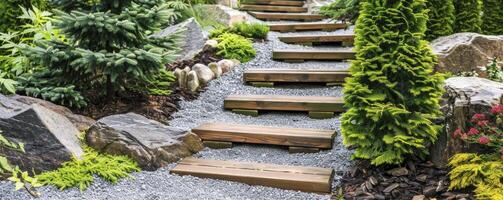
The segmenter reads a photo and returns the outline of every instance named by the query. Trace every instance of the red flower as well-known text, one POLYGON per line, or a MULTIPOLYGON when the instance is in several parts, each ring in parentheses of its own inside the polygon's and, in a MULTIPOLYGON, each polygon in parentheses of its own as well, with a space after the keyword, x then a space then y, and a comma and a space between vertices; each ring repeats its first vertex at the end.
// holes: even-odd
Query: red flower
POLYGON ((492 107, 491 112, 493 114, 503 114, 503 105, 501 104, 497 104, 499 105, 494 105, 496 106, 492 107))
POLYGON ((467 134, 470 135, 475 135, 479 134, 479 131, 475 128, 470 128, 470 129, 467 134))
POLYGON ((478 141, 479 144, 485 145, 491 142, 490 138, 486 137, 487 136, 483 136, 479 138, 478 141))
POLYGON ((481 120, 483 121, 478 121, 477 124, 478 126, 483 127, 487 126, 489 123, 489 121, 487 120, 481 120))
POLYGON ((455 130, 452 135, 452 138, 456 138, 460 137, 464 134, 460 128, 459 128, 455 130))
POLYGON ((478 122, 486 119, 486 116, 483 114, 474 114, 472 118, 472 122, 478 122))

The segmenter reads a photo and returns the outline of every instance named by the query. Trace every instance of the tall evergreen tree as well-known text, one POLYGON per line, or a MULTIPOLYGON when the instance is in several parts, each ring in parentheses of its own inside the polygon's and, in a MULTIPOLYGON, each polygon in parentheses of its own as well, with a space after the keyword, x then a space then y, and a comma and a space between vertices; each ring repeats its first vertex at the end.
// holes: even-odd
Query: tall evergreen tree
POLYGON ((361 4, 362 8, 355 27, 356 35, 355 44, 356 58, 352 63, 350 69, 352 76, 346 80, 344 87, 344 95, 345 104, 348 109, 342 116, 342 133, 345 145, 352 146, 357 146, 353 158, 369 159, 373 165, 402 163, 406 157, 414 155, 423 156, 428 153, 426 145, 436 140, 438 127, 434 125, 432 121, 439 113, 439 99, 442 93, 442 76, 432 73, 436 58, 429 47, 428 42, 423 39, 428 18, 424 0, 368 0, 361 4))
POLYGON ((484 34, 495 35, 503 35, 503 0, 484 0, 484 3, 483 8, 484 6, 483 22, 482 29, 484 34))
POLYGON ((428 15, 429 19, 427 23, 426 39, 431 41, 439 37, 453 34, 453 26, 455 18, 455 13, 454 4, 453 0, 428 0, 426 3, 427 7, 429 10, 428 15))
POLYGON ((482 24, 482 0, 455 0, 455 6, 456 14, 455 19, 454 30, 456 33, 463 32, 471 32, 480 33, 482 24))
POLYGON ((176 14, 166 6, 164 0, 102 0, 98 1, 64 0, 59 0, 64 11, 56 10, 56 17, 55 26, 62 30, 69 42, 57 41, 42 41, 35 47, 25 47, 24 51, 33 60, 46 67, 58 83, 63 85, 68 84, 76 85, 79 91, 96 91, 101 92, 106 91, 107 97, 111 98, 118 92, 132 86, 148 82, 160 71, 165 63, 173 59, 174 53, 178 50, 177 43, 179 33, 161 38, 148 37, 164 24, 168 23, 176 14))

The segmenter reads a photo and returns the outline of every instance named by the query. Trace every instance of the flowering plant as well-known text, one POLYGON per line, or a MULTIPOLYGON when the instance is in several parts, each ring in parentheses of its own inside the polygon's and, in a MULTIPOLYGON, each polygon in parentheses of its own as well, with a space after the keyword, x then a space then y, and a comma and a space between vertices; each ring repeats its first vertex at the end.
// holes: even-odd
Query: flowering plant
POLYGON ((503 159, 503 104, 499 104, 492 107, 490 114, 475 114, 471 119, 468 125, 468 131, 464 133, 462 129, 458 129, 452 133, 452 138, 459 138, 465 141, 472 143, 477 143, 491 148, 503 159))

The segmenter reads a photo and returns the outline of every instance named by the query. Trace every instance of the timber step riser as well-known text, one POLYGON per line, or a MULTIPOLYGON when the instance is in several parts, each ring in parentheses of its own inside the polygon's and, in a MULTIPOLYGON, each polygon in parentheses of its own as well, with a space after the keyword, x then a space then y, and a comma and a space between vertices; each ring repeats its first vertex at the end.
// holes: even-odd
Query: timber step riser
POLYGON ((270 31, 285 32, 306 31, 318 31, 316 30, 323 31, 333 31, 341 29, 345 29, 347 26, 346 24, 336 23, 299 23, 297 24, 271 24, 269 25, 270 31))
POLYGON ((332 148, 332 142, 335 135, 335 131, 309 129, 287 128, 270 127, 266 126, 245 125, 229 124, 208 123, 200 125, 196 128, 192 129, 192 132, 198 135, 202 140, 244 143, 261 144, 276 145, 296 147, 318 148, 327 149, 332 148))
POLYGON ((339 42, 344 43, 350 43, 350 44, 354 43, 354 35, 338 35, 332 36, 328 35, 330 36, 281 36, 277 38, 282 42, 289 44, 295 44, 316 43, 335 43, 339 42))
POLYGON ((322 83, 339 84, 344 83, 345 78, 349 77, 350 75, 348 71, 319 71, 311 70, 313 71, 293 70, 249 70, 244 72, 244 81, 247 83, 251 83, 270 82, 274 84, 275 82, 282 83, 322 83))
POLYGON ((249 14, 258 19, 268 21, 290 20, 293 21, 317 21, 321 20, 326 19, 326 17, 321 15, 314 14, 294 13, 273 13, 253 12, 249 12, 249 14))
POLYGON ((308 9, 304 7, 281 6, 259 5, 242 5, 240 8, 240 10, 245 11, 251 11, 270 12, 276 12, 295 13, 304 13, 308 11, 308 9))
POLYGON ((302 1, 281 0, 253 0, 255 1, 246 2, 246 4, 257 5, 266 5, 283 6, 287 6, 302 7, 304 6, 304 2, 302 1))
POLYGON ((302 62, 306 60, 349 60, 355 58, 355 52, 351 51, 312 51, 308 50, 304 51, 294 50, 273 50, 273 60, 283 60, 289 62, 295 62, 297 61, 302 62))
POLYGON ((185 158, 169 172, 173 174, 184 175, 189 175, 202 178, 210 178, 238 182, 253 185, 259 185, 284 189, 295 190, 307 192, 330 193, 334 172, 332 168, 323 168, 305 167, 277 165, 254 163, 250 163, 212 160, 189 158, 185 158))

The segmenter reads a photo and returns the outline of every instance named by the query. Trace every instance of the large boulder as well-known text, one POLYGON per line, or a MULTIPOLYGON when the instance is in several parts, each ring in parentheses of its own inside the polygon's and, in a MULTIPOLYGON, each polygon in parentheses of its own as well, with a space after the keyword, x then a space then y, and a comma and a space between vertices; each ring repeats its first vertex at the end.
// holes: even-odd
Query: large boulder
POLYGON ((190 156, 204 148, 199 137, 193 133, 178 129, 168 127, 156 121, 148 119, 140 115, 132 113, 127 114, 122 114, 109 116, 101 119, 90 128, 86 136, 86 140, 88 145, 102 152, 118 155, 126 155, 137 161, 140 167, 146 170, 154 170, 158 168, 177 161, 181 158, 190 156))
POLYGON ((453 35, 442 37, 432 41, 431 45, 439 60, 435 70, 441 72, 451 72, 456 75, 460 72, 469 72, 474 71, 481 72, 481 67, 484 67, 491 63, 492 59, 496 57, 500 60, 503 60, 503 36, 492 36, 482 35, 475 33, 459 33, 453 35))
POLYGON ((194 18, 190 18, 178 24, 168 27, 160 32, 153 35, 153 37, 163 37, 174 33, 180 31, 184 39, 183 38, 182 50, 177 58, 179 60, 184 60, 191 59, 200 52, 203 48, 206 42, 207 38, 203 32, 202 28, 194 18))
POLYGON ((437 142, 431 147, 431 158, 434 164, 440 167, 444 167, 447 163, 450 157, 457 153, 476 150, 477 146, 465 143, 458 139, 452 139, 451 135, 456 129, 461 128, 466 130, 466 124, 475 113, 488 113, 492 106, 503 103, 503 83, 491 81, 487 79, 474 77, 454 77, 445 80, 445 88, 446 92, 443 98, 442 110, 445 117, 445 129, 439 134, 437 142))
POLYGON ((38 104, 27 104, 16 101, 6 96, 0 95, 0 128, 2 135, 10 141, 24 144, 25 153, 5 148, 0 147, 0 154, 5 155, 12 164, 17 165, 22 169, 31 172, 31 171, 40 172, 57 169, 63 162, 71 160, 74 156, 81 158, 83 151, 80 146, 78 138, 79 130, 64 116, 42 106, 38 104))
POLYGON ((201 18, 208 19, 214 19, 223 24, 230 26, 236 23, 249 21, 253 21, 255 19, 249 15, 245 12, 239 11, 230 7, 222 5, 198 5, 194 7, 199 13, 201 17, 201 18))

